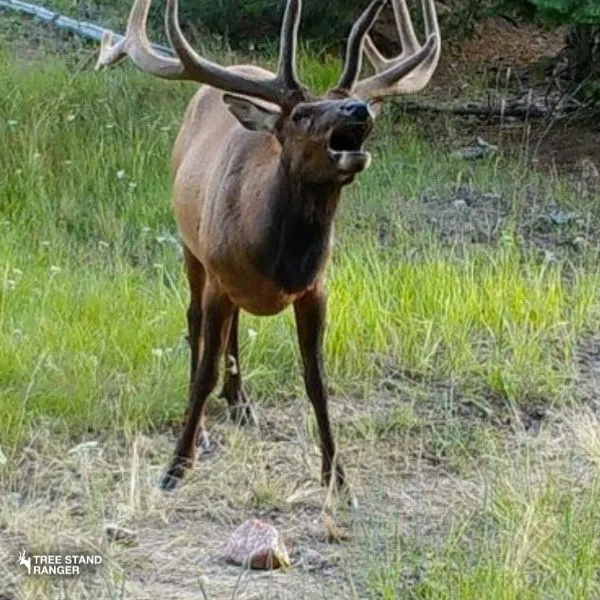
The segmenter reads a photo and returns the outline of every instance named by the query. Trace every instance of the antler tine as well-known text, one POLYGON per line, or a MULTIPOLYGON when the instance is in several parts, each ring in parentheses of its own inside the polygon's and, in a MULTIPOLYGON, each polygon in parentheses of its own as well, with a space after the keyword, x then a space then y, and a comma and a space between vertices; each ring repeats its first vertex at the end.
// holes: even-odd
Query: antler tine
MULTIPOLYGON (((402 60, 407 54, 418 50, 420 46, 415 35, 411 17, 405 0, 399 0, 392 3, 396 25, 401 44, 401 54, 395 60, 402 60)), ((369 60, 378 71, 383 69, 390 65, 393 60, 387 59, 379 52, 369 35, 365 37, 365 52, 369 60)), ((423 2, 424 14, 425 32, 427 37, 432 33, 436 33, 439 37, 439 29, 434 4, 433 2, 423 2)))
POLYGON ((424 0, 423 3, 425 30, 426 36, 428 36, 432 33, 434 33, 440 37, 440 32, 435 5, 435 0, 424 0))
MULTIPOLYGON (((283 89, 278 77, 270 79, 255 79, 243 75, 230 69, 225 68, 202 57, 196 53, 184 36, 179 23, 178 14, 178 0, 168 0, 165 20, 167 32, 171 43, 182 63, 185 72, 190 79, 226 91, 233 93, 252 96, 280 105, 284 104, 286 100, 286 90, 283 89)), ((291 2, 295 0, 287 0, 291 2)))
POLYGON ((363 44, 365 36, 373 24, 387 0, 373 0, 352 27, 347 43, 346 54, 344 69, 336 88, 337 89, 350 91, 353 87, 360 72, 362 55, 363 44))
POLYGON ((126 38, 123 38, 119 43, 112 45, 113 32, 105 31, 101 40, 100 51, 96 65, 96 70, 119 63, 122 60, 126 58, 127 54, 124 49, 125 47, 126 38))
POLYGON ((296 60, 297 38, 302 6, 302 0, 288 0, 285 11, 281 29, 280 40, 280 52, 278 64, 278 76, 282 83, 287 89, 294 90, 299 89, 300 86, 298 82, 296 70, 296 60))
POLYGON ((253 78, 231 68, 223 67, 200 56, 193 50, 183 34, 178 20, 178 0, 167 0, 165 23, 170 42, 179 58, 170 58, 159 55, 152 49, 146 33, 146 26, 151 0, 135 0, 129 19, 125 37, 116 44, 112 45, 112 35, 108 32, 103 35, 97 69, 114 65, 128 56, 139 69, 165 79, 190 80, 226 91, 239 94, 253 96, 282 106, 286 101, 288 90, 297 90, 299 86, 295 77, 295 55, 296 37, 301 6, 301 0, 289 0, 282 29, 282 56, 280 62, 280 74, 270 79, 253 78))
POLYGON ((418 92, 426 86, 431 78, 439 61, 440 51, 440 32, 435 9, 435 0, 422 0, 425 26, 427 38, 425 45, 420 46, 415 36, 409 12, 405 0, 392 0, 395 17, 402 48, 401 54, 393 59, 386 59, 378 50, 368 35, 365 40, 365 53, 375 69, 377 74, 360 82, 356 85, 355 92, 360 95, 376 98, 381 98, 387 96, 418 92))
MULTIPOLYGON (((401 45, 401 53, 396 60, 401 60, 409 54, 418 50, 420 46, 416 37, 409 10, 405 0, 400 0, 392 2, 394 17, 401 45)), ((392 62, 384 57, 378 50, 368 34, 365 40, 365 53, 372 64, 379 71, 385 69, 392 62)), ((426 20, 426 35, 430 35, 430 29, 426 20)))
POLYGON ((369 35, 365 36, 364 50, 366 55, 369 61, 377 73, 383 70, 388 66, 391 61, 387 59, 381 54, 377 48, 369 35))
POLYGON ((393 0, 392 5, 396 24, 402 47, 402 57, 409 53, 414 53, 420 46, 416 36, 407 4, 405 0, 393 0))
POLYGON ((112 32, 105 32, 101 41, 100 52, 96 67, 97 70, 117 64, 128 56, 140 70, 148 72, 165 79, 188 79, 180 61, 157 54, 150 45, 146 32, 146 26, 151 0, 135 0, 129 18, 124 38, 117 43, 112 45, 112 32))

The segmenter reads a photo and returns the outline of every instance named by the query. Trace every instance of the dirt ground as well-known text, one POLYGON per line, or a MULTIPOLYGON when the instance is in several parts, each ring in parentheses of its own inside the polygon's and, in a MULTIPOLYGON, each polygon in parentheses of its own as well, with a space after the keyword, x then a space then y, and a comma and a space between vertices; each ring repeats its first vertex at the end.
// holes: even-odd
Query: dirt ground
MULTIPOLYGON (((340 500, 331 500, 318 483, 319 459, 308 401, 293 399, 280 408, 258 408, 259 428, 238 429, 227 421, 222 405, 212 404, 214 452, 199 459, 192 477, 172 495, 159 493, 156 482, 176 440, 172 436, 137 436, 131 440, 91 439, 70 448, 41 434, 26 447, 15 475, 16 489, 6 498, 2 531, 3 557, 0 590, 4 598, 37 598, 36 592, 26 590, 31 581, 13 567, 11 552, 23 545, 23 534, 43 547, 45 539, 59 539, 58 544, 98 549, 109 559, 111 574, 87 583, 90 597, 98 597, 112 586, 117 590, 122 571, 128 573, 124 586, 130 599, 198 598, 202 591, 211 599, 240 598, 347 598, 365 587, 365 552, 385 553, 386 542, 399 535, 439 539, 452 522, 477 502, 482 490, 473 474, 461 476, 457 470, 431 458, 425 429, 420 429, 409 403, 403 407, 396 396, 361 405, 350 399, 336 398, 332 403, 333 418, 345 439, 342 454, 359 507, 353 510, 340 500), (273 523, 284 536, 294 567, 281 572, 249 572, 226 562, 222 551, 234 527, 252 516, 273 523), (108 520, 134 533, 126 544, 107 541, 102 530, 108 520), (354 560, 362 566, 360 571, 353 568, 354 560), (21 595, 13 595, 23 585, 21 595)), ((71 593, 87 593, 83 581, 71 593)))

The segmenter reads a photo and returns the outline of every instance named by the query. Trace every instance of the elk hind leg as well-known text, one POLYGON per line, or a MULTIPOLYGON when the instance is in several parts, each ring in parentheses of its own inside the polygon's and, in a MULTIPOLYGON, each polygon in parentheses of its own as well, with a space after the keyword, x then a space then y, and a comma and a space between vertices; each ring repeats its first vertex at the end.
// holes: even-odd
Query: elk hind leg
POLYGON ((231 417, 235 422, 241 425, 249 424, 251 425, 257 422, 246 394, 242 386, 241 369, 239 359, 238 328, 239 328, 239 309, 235 309, 230 328, 228 340, 227 350, 225 354, 225 373, 223 387, 219 396, 226 399, 229 406, 231 417))

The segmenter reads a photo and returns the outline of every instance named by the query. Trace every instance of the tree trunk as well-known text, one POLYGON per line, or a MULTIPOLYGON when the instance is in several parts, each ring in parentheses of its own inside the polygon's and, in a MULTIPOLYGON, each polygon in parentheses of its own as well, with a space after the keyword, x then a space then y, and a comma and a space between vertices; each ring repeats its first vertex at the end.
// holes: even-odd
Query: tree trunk
POLYGON ((587 78, 594 79, 600 78, 600 26, 594 25, 581 24, 579 25, 572 25, 569 29, 567 40, 567 46, 569 70, 569 74, 572 81, 579 84, 587 78))

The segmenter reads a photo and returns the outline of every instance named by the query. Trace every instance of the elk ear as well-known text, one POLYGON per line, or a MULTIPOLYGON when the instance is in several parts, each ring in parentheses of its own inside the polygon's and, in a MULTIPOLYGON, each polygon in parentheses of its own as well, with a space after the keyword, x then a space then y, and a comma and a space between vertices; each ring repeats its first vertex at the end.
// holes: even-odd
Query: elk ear
POLYGON ((254 131, 265 131, 274 132, 278 121, 280 117, 280 112, 271 110, 265 107, 255 103, 248 99, 228 94, 223 94, 223 100, 227 105, 230 111, 245 128, 254 131))
POLYGON ((374 117, 377 117, 379 114, 383 105, 383 99, 372 99, 368 104, 371 111, 374 117))

